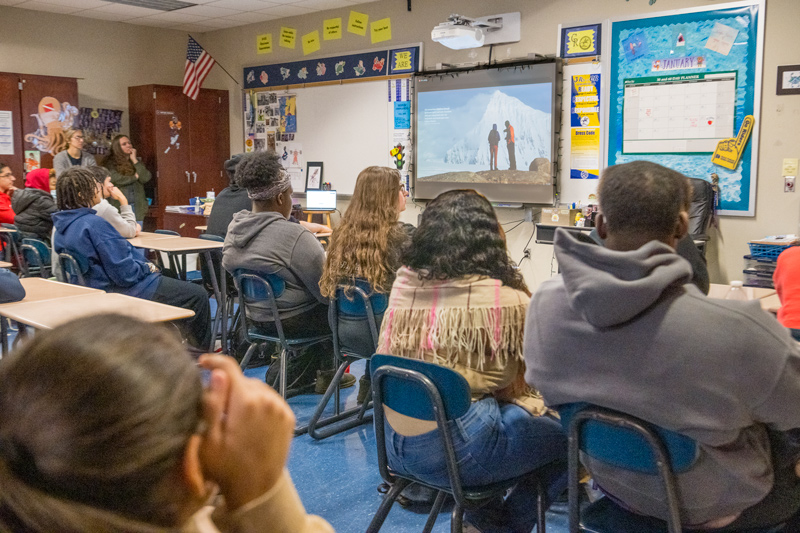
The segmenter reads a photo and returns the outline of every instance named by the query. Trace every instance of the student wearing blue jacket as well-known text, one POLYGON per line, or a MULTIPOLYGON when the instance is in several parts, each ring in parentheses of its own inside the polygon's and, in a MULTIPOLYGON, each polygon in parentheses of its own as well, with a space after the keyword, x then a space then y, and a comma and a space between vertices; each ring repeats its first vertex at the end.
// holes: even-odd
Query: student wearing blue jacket
POLYGON ((155 265, 144 260, 143 256, 105 220, 97 215, 91 207, 102 199, 102 192, 90 171, 75 166, 59 176, 57 186, 58 212, 52 215, 55 229, 55 252, 72 254, 78 261, 88 286, 110 292, 115 292, 193 310, 196 316, 183 321, 189 342, 198 348, 207 349, 211 339, 209 298, 205 290, 200 286, 161 275, 155 265))
POLYGON ((16 275, 7 269, 0 268, 0 304, 4 303, 15 302, 21 300, 25 297, 25 291, 16 275))

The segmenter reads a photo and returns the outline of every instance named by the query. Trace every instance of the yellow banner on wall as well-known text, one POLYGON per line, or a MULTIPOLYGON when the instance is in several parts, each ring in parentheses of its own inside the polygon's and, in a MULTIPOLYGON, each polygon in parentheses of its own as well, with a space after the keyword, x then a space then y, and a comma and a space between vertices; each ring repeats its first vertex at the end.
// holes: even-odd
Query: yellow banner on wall
POLYGON ((324 21, 323 26, 323 39, 327 41, 328 40, 334 40, 341 39, 342 35, 342 20, 339 16, 339 18, 328 19, 324 21))
POLYGON ((297 30, 293 28, 285 27, 281 27, 280 37, 279 41, 279 45, 284 48, 295 49, 296 43, 297 30))
POLYGON ((348 32, 356 34, 361 36, 365 36, 366 34, 369 16, 366 14, 360 13, 355 11, 351 11, 349 17, 348 28, 348 32))
POLYGON ((580 31, 570 32, 567 33, 567 54, 588 53, 595 52, 596 48, 595 29, 585 29, 580 31))
POLYGON ((257 53, 261 54, 272 53, 272 33, 257 35, 257 53))
POLYGON ((371 43, 377 43, 391 40, 392 37, 391 32, 391 22, 389 17, 371 23, 371 43))
POLYGON ((319 32, 315 30, 311 32, 302 36, 302 40, 303 54, 308 55, 319 50, 320 50, 320 41, 319 32))

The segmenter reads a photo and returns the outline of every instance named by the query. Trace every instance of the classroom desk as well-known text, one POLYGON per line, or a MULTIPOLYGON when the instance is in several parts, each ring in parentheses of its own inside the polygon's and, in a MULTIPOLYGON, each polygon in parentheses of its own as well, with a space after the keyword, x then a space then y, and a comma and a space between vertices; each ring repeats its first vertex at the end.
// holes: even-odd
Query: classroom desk
POLYGON ((4 261, 0 261, 0 268, 9 268, 13 266, 13 264, 9 262, 4 261))
POLYGON ((153 233, 149 232, 141 232, 135 237, 127 240, 135 247, 144 248, 148 247, 150 242, 155 241, 166 239, 174 239, 179 237, 174 235, 153 233))
MULTIPOLYGON (((776 314, 781 305, 775 289, 748 287, 742 287, 743 290, 748 299, 759 299, 762 309, 776 314)), ((711 283, 709 291, 708 298, 724 299, 730 289, 729 285, 711 283)))
MULTIPOLYGON (((136 242, 136 238, 128 240, 134 247, 145 248, 166 253, 171 256, 176 255, 184 255, 194 253, 202 253, 209 268, 212 286, 217 306, 217 311, 212 324, 212 339, 209 351, 213 352, 217 328, 220 330, 223 352, 226 350, 227 332, 226 285, 226 276, 220 260, 220 267, 219 278, 214 270, 211 251, 222 249, 224 243, 202 239, 183 237, 169 236, 165 239, 153 239, 147 238, 140 244, 136 242)), ((181 277, 185 279, 185 272, 181 277)))
POLYGON ((51 329, 76 318, 93 315, 115 313, 121 314, 149 322, 163 322, 187 318, 194 316, 194 311, 121 294, 98 291, 90 293, 62 298, 24 303, 20 302, 2 309, 2 314, 8 318, 38 329, 51 329))
POLYGON ((101 290, 37 278, 21 278, 20 282, 27 293, 25 297, 22 301, 0 304, 0 335, 2 335, 2 354, 5 355, 8 351, 7 338, 7 321, 5 311, 15 306, 31 303, 49 301, 96 293, 105 293, 101 290))

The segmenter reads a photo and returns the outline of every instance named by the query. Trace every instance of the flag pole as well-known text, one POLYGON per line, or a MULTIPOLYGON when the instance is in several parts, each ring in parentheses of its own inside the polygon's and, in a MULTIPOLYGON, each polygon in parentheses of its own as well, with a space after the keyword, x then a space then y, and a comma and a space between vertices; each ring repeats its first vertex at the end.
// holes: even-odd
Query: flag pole
MULTIPOLYGON (((215 60, 216 65, 220 66, 225 73, 243 90, 243 88, 237 79, 236 79, 222 66, 220 62, 215 59, 214 62, 215 60)), ((196 41, 198 41, 190 34, 188 34, 188 36, 196 41)))

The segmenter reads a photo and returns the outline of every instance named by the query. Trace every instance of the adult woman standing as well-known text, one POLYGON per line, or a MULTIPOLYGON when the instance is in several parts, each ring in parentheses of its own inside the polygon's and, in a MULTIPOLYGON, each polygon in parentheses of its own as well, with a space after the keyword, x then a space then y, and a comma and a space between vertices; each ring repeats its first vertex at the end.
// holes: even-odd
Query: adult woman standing
MULTIPOLYGON (((406 194, 398 171, 390 168, 373 166, 365 169, 358 176, 353 196, 340 224, 332 235, 320 284, 321 295, 334 300, 337 285, 355 286, 356 279, 365 281, 373 292, 388 295, 400 264, 400 254, 409 240, 414 226, 398 223, 399 214, 406 208, 406 194)), ((372 355, 375 349, 370 333, 363 320, 349 318, 342 316, 339 323, 339 342, 343 350, 361 355, 372 355)), ((363 403, 368 393, 370 381, 368 364, 359 384, 358 403, 363 403)), ((376 315, 376 325, 380 328, 383 315, 382 311, 376 315)))
POLYGON ((97 164, 93 155, 82 150, 85 144, 83 131, 79 129, 70 129, 65 132, 66 148, 56 154, 53 159, 53 166, 56 172, 56 179, 65 171, 74 166, 87 167, 97 164))
POLYGON ((140 533, 171 531, 188 533, 286 531, 326 533, 334 531, 322 518, 307 515, 285 468, 295 421, 289 406, 264 384, 245 378, 231 358, 211 355, 200 357, 199 364, 207 371, 208 383, 204 388, 198 366, 171 330, 121 315, 96 315, 76 320, 40 335, 0 362, 0 374, 4 385, 0 395, 0 485, 0 531, 79 533, 89 531, 140 533), (215 484, 226 502, 212 513, 203 508, 215 484))
MULTIPOLYGON (((495 213, 486 198, 471 189, 445 192, 429 203, 398 270, 383 323, 377 352, 423 360, 454 369, 468 381, 474 402, 457 424, 453 445, 462 461, 462 474, 465 485, 485 485, 530 473, 507 497, 467 514, 466 520, 482 531, 530 532, 536 522, 535 477, 542 477, 548 485, 551 498, 566 487, 567 440, 559 422, 551 417, 538 394, 525 384, 522 349, 525 316, 530 297, 527 287, 508 256, 505 240, 495 213)), ((449 483, 444 453, 436 453, 440 436, 428 427, 402 435, 393 428, 409 428, 409 420, 393 420, 394 415, 387 412, 387 452, 392 469, 418 476, 435 485, 449 483)))
POLYGON ((124 135, 118 135, 112 141, 110 153, 103 164, 109 171, 112 183, 122 191, 133 209, 137 222, 141 225, 148 210, 148 205, 143 184, 148 182, 151 178, 151 174, 137 156, 137 151, 132 145, 129 138, 124 135))

